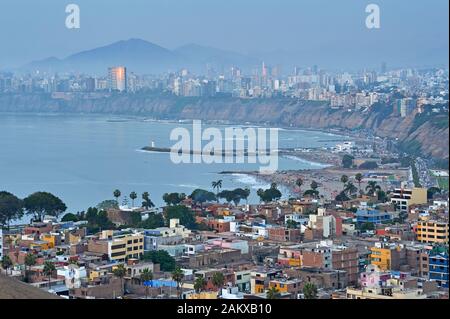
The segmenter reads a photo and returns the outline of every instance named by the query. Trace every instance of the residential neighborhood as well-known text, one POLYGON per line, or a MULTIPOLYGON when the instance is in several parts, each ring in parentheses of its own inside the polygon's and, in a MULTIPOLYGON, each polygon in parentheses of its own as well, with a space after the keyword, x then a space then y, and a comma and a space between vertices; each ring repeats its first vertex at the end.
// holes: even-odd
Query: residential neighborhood
POLYGON ((448 299, 448 195, 435 194, 429 199, 425 188, 402 188, 391 191, 386 202, 381 202, 375 197, 363 194, 342 203, 313 196, 274 200, 254 205, 233 204, 213 199, 214 193, 204 190, 198 190, 189 196, 182 194, 166 194, 167 207, 142 207, 120 206, 113 200, 104 201, 112 207, 100 209, 90 207, 86 213, 66 214, 61 220, 46 214, 41 221, 4 228, 0 233, 2 274, 63 298, 90 299, 377 299, 448 299))

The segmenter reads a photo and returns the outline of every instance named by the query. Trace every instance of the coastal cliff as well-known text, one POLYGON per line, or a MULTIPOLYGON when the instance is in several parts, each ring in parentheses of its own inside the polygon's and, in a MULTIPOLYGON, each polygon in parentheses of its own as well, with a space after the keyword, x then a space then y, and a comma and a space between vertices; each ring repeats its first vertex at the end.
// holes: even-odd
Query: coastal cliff
POLYGON ((259 99, 243 99, 224 97, 211 98, 181 97, 146 94, 115 95, 108 97, 81 97, 67 100, 61 99, 52 99, 48 94, 0 94, 0 112, 54 112, 77 113, 97 113, 123 115, 132 115, 150 117, 157 119, 193 119, 230 121, 238 123, 248 122, 257 124, 276 125, 288 127, 322 129, 328 129, 332 128, 349 130, 360 129, 370 130, 376 135, 382 137, 397 138, 402 149, 418 154, 427 155, 439 159, 448 159, 449 155, 448 139, 449 135, 448 114, 437 114, 425 119, 422 115, 412 114, 405 118, 392 114, 392 107, 381 105, 377 105, 368 112, 363 113, 358 111, 336 110, 332 109, 324 102, 301 101, 287 98, 259 99))

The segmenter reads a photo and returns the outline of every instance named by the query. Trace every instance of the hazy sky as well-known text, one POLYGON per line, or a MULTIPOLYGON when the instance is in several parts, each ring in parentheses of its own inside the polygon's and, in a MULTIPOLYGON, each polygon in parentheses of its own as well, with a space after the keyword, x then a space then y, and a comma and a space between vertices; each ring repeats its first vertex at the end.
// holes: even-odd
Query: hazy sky
POLYGON ((0 67, 20 65, 38 59, 54 56, 61 58, 76 52, 130 38, 141 38, 171 49, 189 43, 194 43, 246 53, 278 52, 288 55, 303 54, 305 61, 316 59, 318 63, 329 65, 339 64, 343 67, 353 62, 372 61, 377 65, 384 60, 391 65, 400 64, 422 65, 440 63, 447 63, 448 49, 448 0, 67 0, 0 0, 0 67), (71 31, 65 27, 65 6, 71 3, 79 4, 81 11, 81 29, 71 31), (381 30, 368 30, 365 25, 365 6, 371 3, 377 3, 381 9, 381 30))

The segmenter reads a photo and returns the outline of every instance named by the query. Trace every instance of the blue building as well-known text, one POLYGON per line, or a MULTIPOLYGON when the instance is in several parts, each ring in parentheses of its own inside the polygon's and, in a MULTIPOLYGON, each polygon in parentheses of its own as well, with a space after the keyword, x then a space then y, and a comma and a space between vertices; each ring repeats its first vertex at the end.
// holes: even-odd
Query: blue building
POLYGON ((436 281, 439 286, 445 288, 449 288, 449 284, 448 280, 449 276, 449 258, 448 251, 432 251, 429 256, 429 280, 436 281))
POLYGON ((384 222, 388 222, 392 221, 392 214, 387 212, 380 212, 379 210, 373 209, 358 209, 356 213, 357 224, 358 223, 369 223, 380 224, 384 222))

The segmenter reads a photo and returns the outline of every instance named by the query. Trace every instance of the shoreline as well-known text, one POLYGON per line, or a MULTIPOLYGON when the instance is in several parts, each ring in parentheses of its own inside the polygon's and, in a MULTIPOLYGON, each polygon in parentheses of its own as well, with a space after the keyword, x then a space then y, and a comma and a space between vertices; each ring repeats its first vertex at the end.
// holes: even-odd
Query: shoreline
MULTIPOLYGON (((155 122, 165 124, 178 124, 189 125, 195 120, 200 120, 206 124, 215 124, 223 126, 236 126, 266 127, 261 123, 257 123, 245 121, 238 121, 214 120, 192 119, 170 119, 154 118, 149 116, 129 114, 112 114, 93 112, 94 113, 74 112, 20 112, 0 111, 0 114, 13 115, 23 115, 46 116, 83 116, 87 117, 91 116, 98 117, 111 117, 107 122, 128 121, 136 120, 144 122, 155 122)), ((274 125, 273 128, 289 131, 295 131, 318 132, 330 134, 346 138, 358 139, 363 140, 364 138, 356 134, 352 134, 352 132, 347 129, 341 128, 318 129, 313 127, 298 127, 278 125, 274 125)))

